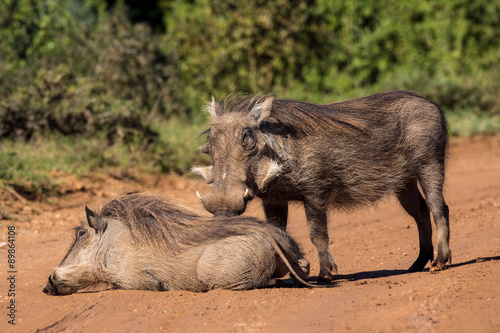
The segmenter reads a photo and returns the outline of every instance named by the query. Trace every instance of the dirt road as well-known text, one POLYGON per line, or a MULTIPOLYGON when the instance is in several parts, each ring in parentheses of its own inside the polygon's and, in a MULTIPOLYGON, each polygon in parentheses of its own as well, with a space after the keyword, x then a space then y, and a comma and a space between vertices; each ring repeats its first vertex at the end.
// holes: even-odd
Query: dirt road
MULTIPOLYGON (((60 175, 66 181, 65 196, 45 202, 22 202, 7 193, 2 194, 1 206, 8 207, 16 221, 0 220, 0 244, 7 242, 9 227, 15 226, 15 273, 8 273, 7 245, 0 245, 0 332, 151 332, 155 331, 178 332, 475 332, 500 332, 500 139, 496 137, 479 137, 471 139, 455 138, 451 140, 451 152, 448 165, 445 197, 450 208, 452 267, 435 275, 427 271, 409 274, 405 271, 418 255, 418 239, 416 225, 392 197, 371 208, 349 214, 331 214, 329 226, 332 252, 341 271, 333 288, 315 289, 282 287, 238 292, 217 290, 205 293, 109 290, 79 293, 62 297, 47 296, 41 292, 49 275, 62 259, 71 243, 73 235, 71 228, 83 217, 83 204, 95 207, 107 197, 126 190, 153 190, 166 194, 201 213, 206 214, 195 194, 196 190, 207 191, 202 181, 163 175, 111 174, 82 178, 60 175), (9 323, 11 300, 15 301, 15 327, 9 323), (14 286, 15 296, 9 298, 8 291, 14 286), (13 284, 8 279, 12 274, 15 278, 13 284)), ((298 241, 312 265, 312 277, 319 271, 316 253, 309 239, 302 207, 296 205, 290 213, 289 231, 298 241)), ((262 217, 260 202, 254 201, 246 214, 262 217)))

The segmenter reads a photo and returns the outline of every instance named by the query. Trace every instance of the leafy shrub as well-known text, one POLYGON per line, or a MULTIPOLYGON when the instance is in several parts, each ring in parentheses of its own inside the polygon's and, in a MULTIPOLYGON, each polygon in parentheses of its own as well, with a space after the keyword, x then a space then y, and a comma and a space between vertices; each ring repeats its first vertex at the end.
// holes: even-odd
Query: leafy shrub
POLYGON ((309 46, 306 22, 309 16, 307 9, 307 2, 301 0, 283 1, 270 1, 250 0, 245 2, 233 1, 220 1, 197 0, 177 3, 168 9, 173 11, 167 15, 167 41, 177 57, 181 78, 193 96, 197 96, 192 103, 199 107, 202 101, 199 96, 206 98, 209 94, 222 95, 234 90, 259 91, 268 91, 275 85, 284 84, 301 74, 302 67, 312 53, 309 46))
POLYGON ((275 90, 306 91, 309 95, 332 94, 339 98, 389 89, 403 89, 407 86, 394 84, 418 74, 417 81, 409 84, 416 90, 453 110, 473 106, 480 112, 498 114, 500 101, 495 93, 498 89, 500 57, 500 3, 486 0, 469 1, 457 0, 444 1, 430 0, 415 2, 392 0, 339 1, 319 0, 309 2, 298 0, 251 0, 246 2, 195 0, 175 3, 166 1, 167 40, 175 51, 182 80, 186 85, 191 102, 198 106, 211 94, 222 96, 233 90, 264 92, 275 90))
POLYGON ((148 123, 156 116, 181 115, 185 113, 174 65, 168 55, 160 49, 158 37, 153 35, 147 26, 141 24, 131 25, 125 18, 123 9, 118 8, 111 17, 102 14, 94 14, 90 11, 81 13, 92 25, 77 17, 71 11, 73 2, 51 0, 42 5, 28 0, 10 3, 14 10, 6 30, 14 30, 17 26, 16 15, 27 9, 38 9, 39 19, 32 19, 30 31, 26 31, 21 40, 28 40, 22 46, 10 39, 1 43, 9 49, 8 55, 9 65, 0 66, 0 77, 6 78, 0 89, 0 137, 15 137, 28 139, 37 134, 57 132, 67 135, 91 136, 104 131, 110 143, 118 141, 131 142, 134 137, 144 137, 143 143, 151 142, 156 136, 148 123))

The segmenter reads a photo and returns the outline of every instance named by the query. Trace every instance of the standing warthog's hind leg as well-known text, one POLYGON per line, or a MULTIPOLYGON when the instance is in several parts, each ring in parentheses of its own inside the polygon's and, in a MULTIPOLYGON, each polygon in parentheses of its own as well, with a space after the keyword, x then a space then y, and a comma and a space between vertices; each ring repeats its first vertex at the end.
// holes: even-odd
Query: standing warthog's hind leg
POLYGON ((409 215, 413 217, 417 225, 419 237, 420 252, 418 257, 409 269, 409 272, 422 271, 427 263, 433 260, 432 230, 431 226, 430 213, 425 201, 418 188, 416 178, 406 185, 405 188, 397 193, 396 194, 402 206, 409 215))
POLYGON ((451 264, 452 259, 451 252, 449 245, 450 232, 449 227, 449 209, 444 199, 443 193, 444 175, 444 162, 438 162, 423 166, 419 178, 420 184, 426 198, 426 203, 433 215, 438 241, 438 246, 437 257, 432 263, 431 271, 437 271, 445 268, 446 263, 451 264))

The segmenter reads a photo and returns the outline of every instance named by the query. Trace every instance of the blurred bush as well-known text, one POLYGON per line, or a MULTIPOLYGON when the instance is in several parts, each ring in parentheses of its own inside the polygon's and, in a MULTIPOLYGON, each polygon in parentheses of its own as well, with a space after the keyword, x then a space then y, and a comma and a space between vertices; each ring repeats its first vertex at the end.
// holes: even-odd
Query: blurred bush
POLYGON ((499 82, 500 46, 500 3, 486 0, 427 0, 415 2, 393 0, 335 1, 273 0, 223 1, 194 0, 190 1, 164 1, 167 27, 167 41, 175 52, 181 77, 191 96, 208 98, 210 93, 222 96, 233 90, 245 90, 250 92, 287 91, 304 91, 310 94, 331 94, 331 100, 389 89, 413 89, 450 109, 473 107, 478 112, 500 114, 499 82))
POLYGON ((57 132, 67 135, 93 136, 97 133, 105 133, 110 143, 117 141, 133 142, 133 137, 141 137, 146 141, 154 138, 155 134, 148 123, 156 116, 182 115, 186 114, 176 72, 176 66, 171 57, 161 49, 160 36, 154 35, 146 24, 129 24, 123 7, 117 7, 109 15, 99 1, 76 1, 48 0, 43 2, 34 0, 8 1, 9 10, 0 10, 0 49, 4 50, 0 64, 0 137, 12 137, 28 139, 34 135, 57 132))
POLYGON ((147 123, 156 117, 180 116, 195 119, 211 93, 220 99, 232 91, 266 93, 272 91, 300 91, 304 94, 329 96, 334 100, 389 89, 413 89, 452 110, 468 108, 483 114, 500 114, 499 77, 500 53, 500 3, 486 0, 427 0, 416 2, 391 0, 337 1, 274 0, 222 1, 195 0, 187 1, 161 0, 145 3, 135 0, 46 0, 5 0, 0 7, 0 136, 31 137, 34 133, 54 130, 66 134, 91 135, 105 130, 112 137, 126 138, 131 133, 144 131, 149 135, 147 123))

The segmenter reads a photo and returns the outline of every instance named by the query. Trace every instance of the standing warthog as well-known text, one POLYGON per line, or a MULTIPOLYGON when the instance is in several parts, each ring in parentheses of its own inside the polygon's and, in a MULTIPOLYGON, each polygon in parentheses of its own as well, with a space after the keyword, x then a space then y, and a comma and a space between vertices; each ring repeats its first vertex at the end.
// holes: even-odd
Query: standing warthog
POLYGON ((309 263, 302 256, 297 244, 282 230, 255 219, 242 217, 223 219, 202 217, 156 195, 128 194, 107 202, 99 213, 86 208, 86 217, 76 231, 74 243, 62 262, 50 276, 43 292, 52 295, 67 295, 97 283, 107 283, 119 289, 205 291, 213 289, 224 289, 241 290, 266 286, 274 278, 284 277, 290 269, 300 282, 309 274, 309 263))
POLYGON ((291 100, 276 100, 274 95, 244 99, 235 104, 230 110, 226 110, 213 98, 208 105, 211 121, 207 143, 200 147, 201 152, 212 155, 213 166, 193 168, 193 172, 201 174, 212 187, 210 192, 200 196, 205 208, 215 215, 230 216, 243 213, 249 200, 256 196, 261 197, 267 220, 286 229, 289 201, 303 201, 311 239, 318 251, 320 266, 319 278, 331 278, 337 267, 329 251, 329 238, 327 226, 327 211, 329 207, 348 210, 355 207, 375 202, 389 193, 395 193, 404 209, 416 220, 421 251, 409 271, 421 271, 430 260, 433 270, 441 270, 451 259, 449 244, 449 211, 443 196, 443 189, 447 143, 446 120, 440 107, 428 100, 409 92, 397 91, 377 94, 371 96, 327 105, 317 105, 291 100), (433 213, 438 235, 437 259, 433 261, 432 231, 429 210, 433 213), (422 189, 426 199, 421 195, 417 183, 422 189))

